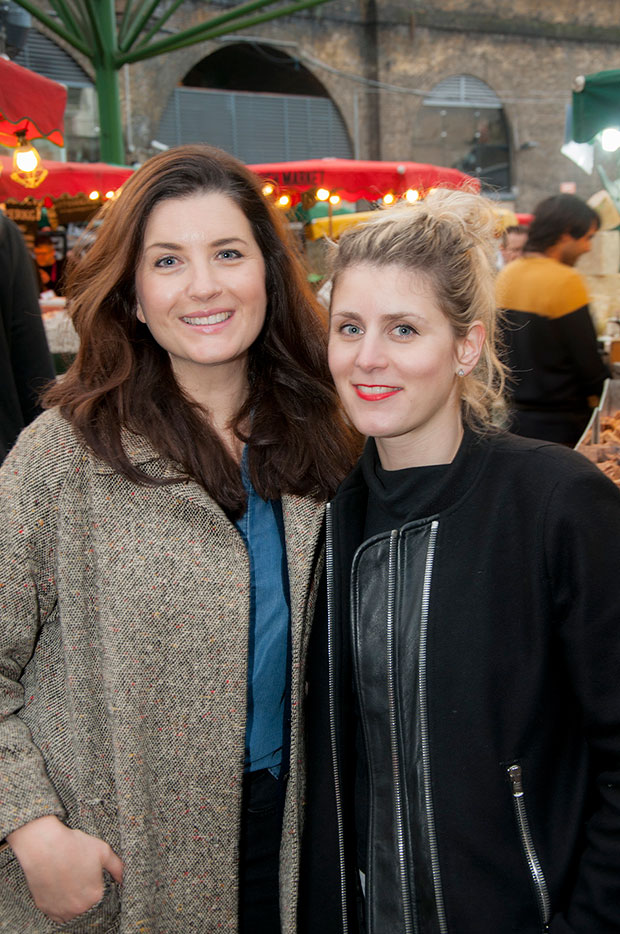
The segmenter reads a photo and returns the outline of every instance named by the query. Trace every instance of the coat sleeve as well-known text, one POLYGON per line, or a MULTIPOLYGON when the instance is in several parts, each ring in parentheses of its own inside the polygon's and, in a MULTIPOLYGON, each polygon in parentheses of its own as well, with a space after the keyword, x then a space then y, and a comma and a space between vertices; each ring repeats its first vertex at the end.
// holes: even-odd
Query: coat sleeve
POLYGON ((565 913, 553 919, 550 930, 554 934, 593 932, 608 934, 620 932, 620 545, 620 491, 600 471, 573 453, 574 464, 568 481, 557 486, 552 498, 546 522, 546 559, 565 669, 582 712, 582 722, 591 755, 591 784, 594 796, 593 808, 585 827, 585 842, 574 886, 565 913))
POLYGON ((32 428, 25 430, 0 470, 0 843, 11 831, 36 818, 51 814, 64 816, 64 809, 46 772, 43 758, 19 712, 27 702, 19 679, 35 650, 40 629, 53 612, 56 604, 54 565, 57 494, 50 483, 51 469, 46 470, 44 447, 36 421, 32 428))

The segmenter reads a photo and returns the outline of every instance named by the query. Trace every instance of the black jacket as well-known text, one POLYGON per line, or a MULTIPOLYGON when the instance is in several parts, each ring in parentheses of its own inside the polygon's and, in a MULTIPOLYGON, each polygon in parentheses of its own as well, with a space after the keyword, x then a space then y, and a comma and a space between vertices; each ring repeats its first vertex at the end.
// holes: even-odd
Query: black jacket
POLYGON ((504 435, 482 440, 468 432, 457 456, 430 502, 411 503, 411 521, 395 532, 360 543, 368 494, 359 466, 343 485, 328 512, 328 615, 315 626, 309 672, 309 780, 300 930, 320 934, 357 931, 354 902, 356 880, 352 818, 354 743, 350 684, 355 681, 368 765, 370 811, 366 909, 368 934, 533 934, 547 929, 556 934, 619 934, 620 923, 620 491, 581 455, 557 446, 504 435))
POLYGON ((19 228, 0 212, 0 464, 2 462, 22 429, 40 414, 39 394, 55 375, 52 358, 48 348, 39 306, 34 267, 19 228))

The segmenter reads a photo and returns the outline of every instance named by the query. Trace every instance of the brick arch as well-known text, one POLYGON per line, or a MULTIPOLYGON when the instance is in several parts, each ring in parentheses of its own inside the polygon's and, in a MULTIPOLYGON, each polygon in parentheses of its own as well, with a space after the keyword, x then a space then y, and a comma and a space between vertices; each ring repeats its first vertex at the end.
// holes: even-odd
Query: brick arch
POLYGON ((247 162, 285 161, 326 156, 352 157, 353 151, 348 128, 338 107, 323 84, 301 61, 279 47, 257 42, 233 42, 215 50, 196 63, 185 73, 180 86, 173 90, 156 131, 156 140, 167 145, 201 141, 212 142, 247 162))

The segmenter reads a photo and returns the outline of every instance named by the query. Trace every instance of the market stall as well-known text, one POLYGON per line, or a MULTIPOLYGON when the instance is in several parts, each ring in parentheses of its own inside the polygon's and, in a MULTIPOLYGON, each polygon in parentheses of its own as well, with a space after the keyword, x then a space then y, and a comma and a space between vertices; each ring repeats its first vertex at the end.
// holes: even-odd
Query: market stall
POLYGON ((350 224, 363 219, 367 208, 392 205, 402 199, 412 202, 424 197, 432 188, 443 187, 480 191, 480 181, 456 169, 415 162, 341 159, 328 157, 324 158, 287 162, 251 164, 247 166, 263 179, 263 193, 282 209, 298 228, 308 264, 310 281, 321 282, 325 272, 324 237, 334 238, 350 224), (323 217, 317 217, 317 210, 321 205, 323 217), (341 213, 345 204, 349 213, 341 213))
POLYGON ((42 160, 41 164, 45 177, 38 179, 23 177, 14 171, 11 158, 7 156, 0 156, 0 202, 13 201, 19 202, 28 199, 44 202, 48 207, 52 200, 85 195, 92 203, 91 212, 105 199, 112 197, 115 193, 133 172, 131 168, 123 166, 114 166, 103 163, 79 163, 42 160))
MULTIPOLYGON (((16 169, 10 156, 0 156, 0 202, 5 213, 18 224, 45 277, 54 265, 63 262, 66 251, 72 246, 71 237, 67 243, 66 230, 70 224, 84 225, 106 200, 112 197, 132 172, 132 168, 107 165, 103 163, 78 163, 43 160, 35 172, 27 173, 16 169), (41 258, 45 251, 53 253, 45 261, 41 258)), ((51 280, 42 283, 55 289, 56 281, 54 274, 50 271, 51 280)))
POLYGON ((314 197, 326 193, 325 199, 329 204, 329 198, 334 197, 352 202, 362 201, 391 203, 401 197, 414 198, 435 187, 466 188, 477 191, 481 190, 479 181, 458 170, 422 163, 403 161, 378 161, 326 158, 280 163, 252 164, 248 167, 265 179, 266 185, 272 189, 268 191, 282 207, 293 206, 309 194, 314 197))
POLYGON ((130 167, 113 166, 102 163, 76 163, 45 160, 41 161, 41 171, 31 179, 14 170, 12 157, 0 155, 0 201, 6 214, 18 224, 37 262, 42 290, 40 303, 50 351, 55 354, 71 354, 77 352, 78 338, 66 313, 64 297, 56 293, 67 251, 72 245, 71 238, 67 239, 67 228, 74 226, 76 232, 108 199, 112 198, 133 171, 130 167))

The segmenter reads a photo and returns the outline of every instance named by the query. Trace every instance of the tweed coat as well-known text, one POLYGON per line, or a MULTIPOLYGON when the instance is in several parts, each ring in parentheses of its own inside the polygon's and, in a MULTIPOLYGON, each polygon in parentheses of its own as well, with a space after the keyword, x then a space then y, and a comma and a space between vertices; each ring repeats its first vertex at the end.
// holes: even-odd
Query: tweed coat
MULTIPOLYGON (((239 532, 201 487, 190 481, 163 487, 137 486, 94 457, 54 409, 27 426, 1 470, 0 497, 0 840, 24 823, 44 815, 59 815, 67 824, 104 839, 121 856, 125 867, 122 891, 108 878, 103 901, 73 921, 59 927, 35 908, 18 862, 7 843, 0 850, 0 932, 38 934, 52 931, 159 934, 237 930, 238 849, 247 685, 247 649, 250 594, 248 555, 239 532)), ((319 543, 324 505, 305 497, 282 497, 291 597, 292 637, 292 700, 291 773, 287 788, 281 860, 281 908, 283 933, 295 931, 301 805, 304 793, 300 716, 307 640, 322 558, 319 543)), ((173 470, 142 438, 132 435, 127 449, 132 461, 157 477, 173 470)))

